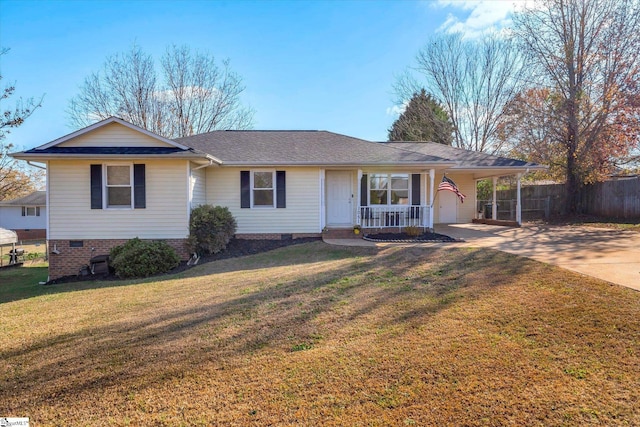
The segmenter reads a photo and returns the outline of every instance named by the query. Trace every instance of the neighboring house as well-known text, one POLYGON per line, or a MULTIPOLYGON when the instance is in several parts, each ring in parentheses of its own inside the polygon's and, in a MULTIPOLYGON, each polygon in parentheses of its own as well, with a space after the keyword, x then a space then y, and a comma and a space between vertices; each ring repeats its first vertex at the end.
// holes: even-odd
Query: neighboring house
POLYGON ((36 191, 28 195, 17 199, 5 201, 0 201, 0 227, 12 230, 16 232, 19 240, 25 240, 46 239, 46 191, 36 191))
POLYGON ((14 158, 43 162, 47 165, 48 229, 50 256, 50 279, 76 273, 94 255, 105 253, 112 247, 134 237, 167 240, 185 260, 189 255, 183 245, 189 231, 190 210, 200 204, 227 206, 237 221, 237 238, 292 238, 321 235, 322 229, 360 227, 374 229, 414 225, 431 229, 434 223, 467 223, 475 217, 476 179, 521 174, 544 168, 538 165, 430 143, 377 143, 324 131, 218 131, 174 140, 170 140, 113 117, 36 148, 13 154, 14 158), (467 197, 464 204, 450 191, 435 191, 445 173, 467 197))

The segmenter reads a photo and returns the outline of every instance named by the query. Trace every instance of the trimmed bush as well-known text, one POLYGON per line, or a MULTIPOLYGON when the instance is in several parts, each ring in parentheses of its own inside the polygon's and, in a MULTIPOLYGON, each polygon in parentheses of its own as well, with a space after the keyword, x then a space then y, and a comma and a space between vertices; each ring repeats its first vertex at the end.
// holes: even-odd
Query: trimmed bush
POLYGON ((213 254, 224 250, 235 233, 237 226, 235 219, 227 207, 206 205, 202 205, 192 210, 190 221, 190 235, 187 241, 187 248, 191 253, 204 254, 213 254))
POLYGON ((179 264, 180 259, 175 250, 165 242, 161 241, 144 241, 137 238, 135 238, 122 245, 117 246, 111 249, 110 254, 110 266, 114 268, 116 275, 122 278, 134 278, 147 277, 155 274, 164 273, 175 267, 179 264))
POLYGON ((404 230, 405 234, 411 237, 417 237, 423 234, 423 230, 421 228, 414 226, 408 226, 404 228, 404 230))

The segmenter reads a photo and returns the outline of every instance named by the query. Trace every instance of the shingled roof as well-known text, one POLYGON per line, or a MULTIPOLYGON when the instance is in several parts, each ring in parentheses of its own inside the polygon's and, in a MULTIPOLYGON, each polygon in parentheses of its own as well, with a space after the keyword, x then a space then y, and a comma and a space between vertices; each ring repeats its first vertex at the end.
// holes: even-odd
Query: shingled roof
POLYGON ((491 155, 486 153, 468 150, 431 142, 385 142, 384 145, 398 149, 427 154, 457 162, 457 168, 500 168, 523 167, 540 168, 538 164, 515 159, 491 155))
POLYGON ((207 133, 174 140, 179 143, 207 153, 219 159, 226 165, 358 165, 429 164, 441 164, 445 166, 453 163, 449 160, 429 153, 411 151, 385 144, 381 144, 327 131, 215 131, 207 133))
POLYGON ((0 201, 0 206, 46 206, 46 191, 34 191, 34 192, 26 196, 17 199, 0 201))

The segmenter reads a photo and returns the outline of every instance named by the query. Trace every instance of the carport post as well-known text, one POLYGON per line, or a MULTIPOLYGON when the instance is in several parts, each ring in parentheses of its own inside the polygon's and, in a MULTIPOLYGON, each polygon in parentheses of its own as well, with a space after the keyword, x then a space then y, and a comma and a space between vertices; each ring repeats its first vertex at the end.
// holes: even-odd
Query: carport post
POLYGON ((493 220, 497 220, 497 192, 496 194, 497 188, 497 183, 498 177, 494 176, 492 179, 493 185, 493 189, 492 210, 492 218, 493 220))
POLYGON ((361 182, 363 174, 363 170, 359 169, 357 171, 357 198, 355 203, 356 209, 356 224, 358 225, 362 225, 361 218, 361 205, 360 207, 362 194, 361 193, 361 182))
POLYGON ((430 187, 429 194, 429 222, 428 226, 432 231, 434 227, 434 187, 435 173, 435 169, 429 169, 429 183, 430 187))
POLYGON ((520 226, 522 222, 521 205, 521 180, 522 174, 518 172, 517 177, 517 189, 516 210, 516 221, 520 226))

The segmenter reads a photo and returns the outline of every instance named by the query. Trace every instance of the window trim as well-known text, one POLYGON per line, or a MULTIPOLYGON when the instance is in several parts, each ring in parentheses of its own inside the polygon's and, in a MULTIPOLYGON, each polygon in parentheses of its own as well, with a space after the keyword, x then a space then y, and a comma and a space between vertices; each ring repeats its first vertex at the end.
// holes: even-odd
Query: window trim
POLYGON ((22 206, 22 215, 20 216, 27 217, 37 217, 41 216, 40 213, 40 206, 22 206), (33 214, 29 214, 29 209, 33 209, 33 214))
MULTIPOLYGON (((412 174, 410 173, 383 173, 373 172, 367 174, 367 192, 366 196, 367 198, 368 206, 412 206, 412 184, 411 186, 412 174), (373 204, 371 200, 371 178, 375 176, 386 176, 388 181, 387 196, 387 204, 373 204), (391 201, 392 199, 391 194, 392 190, 403 191, 406 189, 392 189, 393 175, 402 175, 407 177, 407 188, 406 190, 408 195, 407 200, 407 204, 392 204, 391 201)), ((375 190, 382 190, 380 189, 372 189, 375 190)))
POLYGON ((103 202, 103 209, 114 210, 133 210, 135 205, 134 184, 134 163, 125 162, 113 162, 109 163, 104 163, 102 169, 102 186, 103 190, 102 194, 103 202), (129 186, 119 185, 108 185, 108 168, 111 166, 129 166, 129 186), (130 202, 129 206, 121 205, 113 206, 109 206, 108 202, 109 190, 110 187, 119 188, 129 187, 130 191, 130 202))
POLYGON ((251 169, 250 172, 250 208, 261 209, 275 209, 277 205, 277 175, 275 169, 251 169), (272 173, 272 205, 255 205, 254 200, 254 190, 260 190, 265 191, 270 189, 264 188, 254 188, 254 179, 255 173, 272 173))

